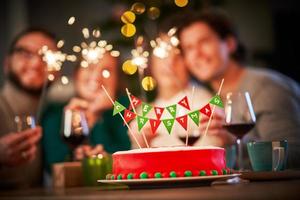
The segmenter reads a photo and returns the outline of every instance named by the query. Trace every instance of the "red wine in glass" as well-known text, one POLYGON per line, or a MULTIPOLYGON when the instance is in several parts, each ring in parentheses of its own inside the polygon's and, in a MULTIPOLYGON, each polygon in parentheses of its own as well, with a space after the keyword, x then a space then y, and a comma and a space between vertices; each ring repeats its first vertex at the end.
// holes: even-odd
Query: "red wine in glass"
POLYGON ((246 135, 255 125, 255 123, 239 123, 235 124, 226 124, 222 126, 227 129, 230 133, 234 134, 237 138, 242 139, 244 135, 246 135))
POLYGON ((255 126, 256 120, 255 114, 253 108, 249 92, 239 92, 233 93, 231 92, 226 94, 225 111, 225 124, 222 126, 227 129, 230 133, 234 134, 237 138, 238 155, 237 170, 243 170, 243 166, 242 145, 242 138, 255 126))
MULTIPOLYGON (((192 146, 197 142, 200 137, 200 135, 198 136, 189 136, 188 139, 188 146, 192 146)), ((179 139, 184 143, 186 143, 186 136, 179 136, 179 139)))
POLYGON ((62 136, 63 140, 69 147, 72 151, 77 147, 82 144, 84 143, 84 141, 88 138, 89 132, 88 124, 84 113, 81 111, 70 110, 66 110, 64 113, 63 123, 62 132, 62 136))

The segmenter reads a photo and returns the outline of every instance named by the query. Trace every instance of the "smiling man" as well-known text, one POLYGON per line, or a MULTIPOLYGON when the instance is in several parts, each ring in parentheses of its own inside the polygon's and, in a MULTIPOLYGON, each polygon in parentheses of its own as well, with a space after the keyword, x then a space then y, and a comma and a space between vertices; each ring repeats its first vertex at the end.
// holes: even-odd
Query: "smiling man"
MULTIPOLYGON (((210 85, 216 93, 223 78, 225 79, 221 95, 223 97, 229 92, 244 92, 248 91, 253 101, 254 111, 256 115, 256 126, 243 138, 245 143, 250 140, 262 140, 273 141, 286 139, 289 143, 289 148, 288 157, 289 167, 300 167, 300 163, 298 158, 300 154, 299 146, 300 146, 300 88, 298 83, 286 76, 272 70, 245 66, 244 62, 245 54, 245 50, 241 44, 232 22, 223 10, 206 10, 200 14, 184 15, 184 25, 179 28, 178 34, 183 55, 187 66, 190 71, 197 79, 210 85)), ((219 135, 223 140, 223 146, 232 144, 235 141, 233 135, 226 131, 222 126, 225 121, 223 112, 215 112, 208 134, 219 135)), ((204 132, 208 121, 207 117, 201 120, 201 131, 204 132)))
POLYGON ((4 70, 7 78, 0 93, 0 118, 1 122, 0 131, 0 189, 7 188, 20 188, 37 186, 41 184, 42 176, 42 167, 40 154, 39 141, 41 137, 41 127, 17 131, 15 117, 20 116, 35 115, 37 111, 40 97, 43 85, 47 77, 47 69, 46 64, 42 59, 38 52, 45 44, 49 49, 56 50, 56 46, 55 37, 46 31, 41 29, 28 29, 16 37, 11 46, 9 53, 6 58, 5 63, 4 70))

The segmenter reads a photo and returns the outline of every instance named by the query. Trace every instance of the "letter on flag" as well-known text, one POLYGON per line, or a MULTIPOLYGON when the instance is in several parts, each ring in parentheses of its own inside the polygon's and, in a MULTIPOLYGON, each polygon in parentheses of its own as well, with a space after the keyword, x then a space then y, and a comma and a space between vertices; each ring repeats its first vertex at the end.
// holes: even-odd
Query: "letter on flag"
POLYGON ((148 120, 148 118, 140 116, 137 116, 138 130, 139 131, 142 129, 147 122, 148 120))
POLYGON ((152 106, 143 102, 142 105, 142 115, 145 116, 149 113, 152 108, 152 106))
POLYGON ((125 109, 124 114, 124 118, 126 122, 127 123, 134 119, 136 116, 137 115, 129 110, 125 109))
POLYGON ((219 107, 224 108, 223 103, 220 96, 218 95, 215 96, 211 99, 209 103, 210 103, 219 107))
POLYGON ((178 102, 178 104, 184 107, 189 110, 190 110, 190 108, 187 96, 186 95, 183 99, 178 102))
POLYGON ((176 109, 177 105, 175 104, 167 107, 166 108, 174 119, 176 116, 176 109))
POLYGON ((177 117, 176 120, 185 130, 187 130, 187 123, 188 119, 187 121, 187 115, 183 115, 185 116, 177 117))
POLYGON ((166 120, 162 120, 164 125, 165 125, 166 128, 169 134, 171 134, 172 129, 175 119, 164 119, 166 120))
POLYGON ((198 127, 200 119, 199 113, 199 110, 197 110, 188 114, 189 116, 198 127))
MULTIPOLYGON (((132 95, 130 95, 131 101, 135 109, 139 104, 141 104, 142 101, 138 98, 132 95)), ((132 110, 132 107, 130 102, 129 109, 127 110, 132 110)))
POLYGON ((208 104, 201 108, 200 111, 203 115, 204 114, 209 117, 211 116, 211 108, 209 104, 208 102, 208 104))
POLYGON ((150 124, 151 126, 151 130, 153 134, 155 134, 157 130, 157 129, 159 126, 161 122, 161 121, 157 119, 149 119, 150 124))
POLYGON ((163 113, 164 109, 165 108, 158 107, 154 107, 154 110, 158 120, 159 119, 160 119, 163 113))
POLYGON ((117 101, 114 102, 113 116, 121 112, 126 109, 124 106, 117 101))

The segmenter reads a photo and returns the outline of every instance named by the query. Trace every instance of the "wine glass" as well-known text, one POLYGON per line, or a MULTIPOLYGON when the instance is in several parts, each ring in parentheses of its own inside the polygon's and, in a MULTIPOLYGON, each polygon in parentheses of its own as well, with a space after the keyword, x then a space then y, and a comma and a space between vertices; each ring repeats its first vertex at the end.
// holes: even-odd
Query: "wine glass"
POLYGON ((15 127, 17 132, 20 132, 27 129, 35 128, 36 126, 36 121, 34 116, 30 115, 16 115, 14 118, 15 126, 17 127, 15 127))
POLYGON ((89 129, 86 117, 83 111, 66 109, 64 112, 63 121, 62 132, 62 136, 64 141, 69 147, 72 152, 77 147, 81 144, 85 143, 84 142, 88 137, 89 133, 89 129))
POLYGON ((237 142, 236 140, 238 153, 237 160, 237 170, 242 171, 243 169, 243 162, 242 149, 243 151, 242 140, 243 136, 247 134, 255 125, 256 119, 251 100, 249 92, 239 92, 233 93, 231 92, 226 94, 225 111, 225 124, 223 125, 229 132, 233 134, 237 137, 237 142))

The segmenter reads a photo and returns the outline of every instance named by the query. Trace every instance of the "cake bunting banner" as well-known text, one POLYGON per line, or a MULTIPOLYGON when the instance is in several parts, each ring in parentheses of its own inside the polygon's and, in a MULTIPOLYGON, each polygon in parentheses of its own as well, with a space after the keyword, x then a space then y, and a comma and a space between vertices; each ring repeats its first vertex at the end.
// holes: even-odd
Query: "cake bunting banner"
POLYGON ((113 116, 121 112, 126 109, 124 106, 117 101, 114 102, 113 116))
POLYGON ((183 116, 177 117, 176 120, 187 132, 187 128, 188 118, 187 117, 189 116, 185 115, 183 116))
POLYGON ((155 119, 149 119, 149 121, 151 128, 152 134, 155 134, 158 128, 161 123, 161 120, 155 119))
POLYGON ((190 112, 188 115, 197 126, 199 126, 200 118, 200 114, 199 110, 195 110, 197 111, 190 112))
POLYGON ((145 125, 149 119, 145 117, 141 116, 137 116, 138 130, 138 131, 142 131, 141 130, 145 125))
POLYGON ((176 111, 177 105, 175 104, 167 107, 166 108, 173 118, 176 118, 176 111))
MULTIPOLYGON (((130 111, 131 110, 125 109, 124 114, 124 118, 127 123, 128 123, 134 119, 135 119, 136 115, 135 113, 130 111)), ((125 123, 124 124, 125 126, 125 123)))
POLYGON ((149 104, 142 102, 142 112, 143 118, 145 116, 150 112, 153 107, 154 106, 152 106, 149 104))
POLYGON ((163 113, 164 109, 165 108, 159 107, 154 107, 154 109, 157 119, 160 119, 163 113))
POLYGON ((210 101, 210 103, 219 107, 224 108, 224 106, 220 96, 219 95, 215 95, 210 101))
POLYGON ((162 121, 166 128, 169 134, 171 134, 175 119, 166 119, 162 120, 162 121))
POLYGON ((205 115, 209 117, 211 116, 211 108, 209 104, 210 103, 207 104, 203 107, 200 109, 200 112, 205 115))
POLYGON ((190 108, 187 96, 186 96, 178 102, 178 104, 187 109, 190 110, 190 108))

